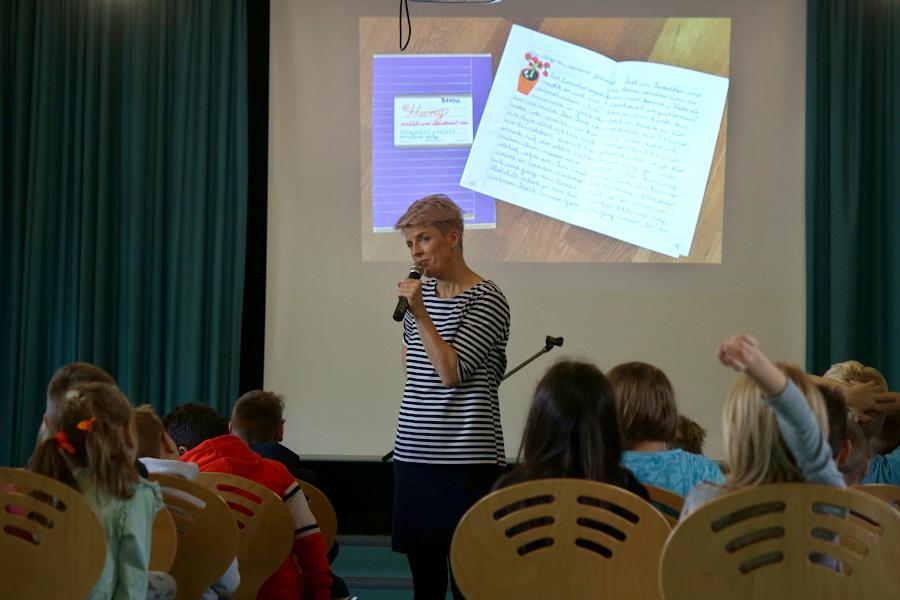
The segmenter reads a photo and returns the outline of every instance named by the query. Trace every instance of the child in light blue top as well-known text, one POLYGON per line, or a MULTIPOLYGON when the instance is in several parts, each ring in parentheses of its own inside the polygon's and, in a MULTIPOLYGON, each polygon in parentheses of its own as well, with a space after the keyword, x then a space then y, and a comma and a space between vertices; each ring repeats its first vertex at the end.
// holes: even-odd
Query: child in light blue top
POLYGON ((622 464, 633 472, 640 482, 668 490, 684 497, 700 482, 720 483, 724 482, 724 476, 718 465, 713 461, 703 456, 690 453, 680 449, 670 449, 656 452, 628 451, 623 452, 622 464))
POLYGON ((900 485, 900 445, 890 453, 883 455, 876 455, 869 460, 868 471, 862 481, 863 484, 881 484, 900 485))
POLYGON ((703 456, 686 452, 680 449, 669 449, 669 444, 675 439, 678 422, 678 415, 673 389, 665 373, 655 366, 640 362, 631 362, 618 365, 609 372, 608 378, 616 394, 617 410, 626 450, 621 463, 633 472, 640 482, 662 488, 685 497, 695 485, 702 481, 718 483, 723 482, 723 474, 715 462, 703 456))
POLYGON ((140 478, 134 466, 138 443, 132 408, 118 387, 105 383, 86 383, 69 390, 57 413, 55 433, 37 447, 30 464, 31 470, 58 480, 82 492, 104 525, 107 536, 107 554, 102 574, 87 598, 91 600, 123 600, 166 599, 175 597, 175 582, 170 576, 160 573, 150 577, 148 570, 150 555, 152 526, 157 513, 164 506, 159 485, 140 478))

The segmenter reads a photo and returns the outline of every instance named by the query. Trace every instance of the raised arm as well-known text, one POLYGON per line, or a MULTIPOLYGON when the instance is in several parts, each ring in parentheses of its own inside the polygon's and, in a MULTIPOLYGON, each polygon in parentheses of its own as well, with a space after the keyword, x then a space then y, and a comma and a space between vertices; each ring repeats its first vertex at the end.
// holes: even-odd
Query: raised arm
POLYGON ((790 379, 773 363, 762 352, 757 341, 749 334, 737 334, 719 345, 719 358, 722 363, 738 371, 746 373, 757 385, 776 414, 780 431, 806 481, 845 488, 844 478, 838 470, 829 447, 817 420, 804 395, 790 379))

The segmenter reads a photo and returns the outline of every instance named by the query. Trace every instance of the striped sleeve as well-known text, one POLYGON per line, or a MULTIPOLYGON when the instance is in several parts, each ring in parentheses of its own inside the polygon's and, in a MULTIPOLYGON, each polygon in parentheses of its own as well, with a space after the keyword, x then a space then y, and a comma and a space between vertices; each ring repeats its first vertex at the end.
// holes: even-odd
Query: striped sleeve
POLYGON ((479 298, 468 305, 452 343, 458 357, 458 374, 461 382, 468 381, 477 370, 486 362, 489 355, 499 342, 507 337, 510 323, 510 310, 505 298, 497 288, 489 286, 479 298))
POLYGON ((282 497, 285 504, 288 508, 294 521, 294 529, 295 538, 306 536, 319 531, 315 518, 310 509, 306 498, 298 484, 295 481, 285 492, 282 497))

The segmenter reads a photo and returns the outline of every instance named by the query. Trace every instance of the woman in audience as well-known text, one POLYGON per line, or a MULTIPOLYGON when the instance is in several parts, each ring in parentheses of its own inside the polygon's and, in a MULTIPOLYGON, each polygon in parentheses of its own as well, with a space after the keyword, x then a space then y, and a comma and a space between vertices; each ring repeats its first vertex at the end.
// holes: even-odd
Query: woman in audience
POLYGON ((174 581, 167 575, 159 573, 148 578, 152 524, 163 503, 159 486, 140 477, 134 466, 138 445, 132 408, 120 390, 113 385, 102 383, 85 383, 70 389, 56 412, 56 432, 38 446, 30 462, 30 470, 58 480, 81 492, 105 525, 107 536, 106 559, 102 575, 87 598, 126 600, 150 598, 175 598, 174 581))
POLYGON ((771 483, 806 482, 845 487, 845 482, 834 461, 827 440, 828 424, 825 406, 821 394, 801 370, 790 366, 776 366, 763 354, 755 338, 740 333, 722 343, 717 354, 723 364, 742 373, 729 392, 724 411, 724 430, 726 450, 730 471, 724 484, 717 485, 702 483, 696 486, 687 497, 681 515, 682 519, 705 503, 729 491, 748 486, 771 483))
POLYGON ((670 449, 669 445, 676 436, 678 417, 673 388, 665 373, 655 366, 641 362, 629 362, 614 367, 607 376, 615 394, 618 417, 625 449, 622 459, 623 465, 633 472, 642 484, 663 488, 685 497, 698 482, 705 481, 716 484, 724 481, 724 476, 716 463, 708 458, 678 449, 670 449))
POLYGON ((613 391, 608 381, 601 371, 591 364, 567 360, 557 363, 548 370, 537 385, 523 434, 516 468, 498 480, 494 489, 531 480, 550 478, 570 478, 587 479, 619 486, 649 500, 647 491, 629 470, 621 466, 622 446, 613 391))

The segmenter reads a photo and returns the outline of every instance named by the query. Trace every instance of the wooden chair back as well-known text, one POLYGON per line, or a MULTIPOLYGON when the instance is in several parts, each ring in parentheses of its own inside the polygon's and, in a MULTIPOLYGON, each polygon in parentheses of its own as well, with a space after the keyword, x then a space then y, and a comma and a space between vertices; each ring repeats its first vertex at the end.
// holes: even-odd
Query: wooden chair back
POLYGON ((863 484, 852 487, 855 489, 882 499, 896 509, 900 510, 900 486, 885 484, 863 484))
POLYGON ((178 600, 193 600, 200 597, 227 569, 237 554, 238 542, 238 531, 232 511, 219 495, 195 482, 171 475, 151 474, 150 478, 161 485, 163 497, 174 524, 177 537, 177 551, 169 572, 178 584, 178 600))
POLYGON ((59 599, 82 599, 91 591, 102 573, 106 560, 107 544, 104 526, 84 497, 77 491, 51 478, 18 469, 0 467, 0 598, 59 599))
POLYGON ((237 555, 241 580, 239 587, 233 596, 233 600, 254 599, 260 587, 285 561, 291 552, 294 536, 294 525, 292 516, 279 496, 264 486, 248 479, 229 474, 208 472, 199 474, 197 482, 218 494, 232 510, 239 532, 237 555))
POLYGON ((176 556, 178 539, 174 521, 170 512, 165 507, 157 513, 152 527, 151 550, 149 569, 154 571, 169 572, 176 556))
POLYGON ((881 500, 858 491, 803 483, 761 485, 727 494, 703 506, 680 522, 667 543, 661 567, 661 581, 666 600, 727 598, 737 600, 876 598, 897 598, 900 590, 900 515, 881 500))
POLYGON ((663 488, 644 484, 650 496, 651 500, 670 525, 674 527, 677 523, 680 514, 684 504, 684 497, 663 488))
POLYGON ((337 516, 334 508, 332 504, 325 494, 318 488, 312 484, 301 480, 297 480, 307 500, 310 509, 324 538, 326 548, 326 552, 330 551, 335 541, 337 533, 337 516))
POLYGON ((514 485, 489 494, 474 505, 462 518, 454 534, 451 546, 451 568, 461 590, 468 599, 567 599, 597 597, 611 600, 640 598, 650 600, 661 598, 658 581, 660 556, 670 530, 668 523, 652 505, 624 489, 591 481, 572 479, 545 479, 514 485))

